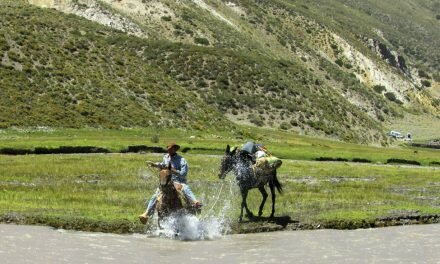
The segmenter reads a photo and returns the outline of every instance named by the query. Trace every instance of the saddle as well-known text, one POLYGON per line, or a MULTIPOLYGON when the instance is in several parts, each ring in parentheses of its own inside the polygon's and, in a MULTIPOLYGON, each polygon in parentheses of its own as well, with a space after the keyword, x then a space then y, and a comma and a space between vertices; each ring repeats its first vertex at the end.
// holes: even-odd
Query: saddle
MULTIPOLYGON (((190 203, 187 198, 184 194, 182 190, 183 188, 183 184, 177 182, 173 182, 174 188, 176 189, 178 196, 179 199, 184 207, 188 206, 190 203)), ((157 198, 157 201, 161 203, 162 201, 163 194, 164 193, 160 192, 157 198)))

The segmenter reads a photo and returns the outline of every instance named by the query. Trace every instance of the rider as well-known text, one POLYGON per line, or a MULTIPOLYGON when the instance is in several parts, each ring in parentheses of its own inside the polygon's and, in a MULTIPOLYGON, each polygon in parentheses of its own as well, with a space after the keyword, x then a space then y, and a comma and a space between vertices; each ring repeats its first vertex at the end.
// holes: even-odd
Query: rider
MULTIPOLYGON (((200 208, 203 205, 198 201, 188 185, 187 184, 186 178, 188 170, 188 165, 186 160, 176 152, 180 149, 180 146, 173 142, 172 142, 167 145, 167 151, 168 153, 164 155, 162 162, 159 163, 147 162, 150 166, 162 169, 168 167, 169 164, 171 164, 172 179, 174 183, 180 183, 182 186, 182 191, 194 207, 200 208)), ((148 220, 154 213, 155 208, 158 196, 160 192, 158 188, 149 201, 147 208, 145 212, 139 216, 140 221, 145 224, 148 220)))
POLYGON ((252 141, 249 141, 242 145, 242 150, 246 153, 249 160, 255 168, 259 168, 265 170, 277 169, 281 166, 282 162, 280 159, 272 155, 262 143, 256 143, 252 141))
POLYGON ((242 150, 245 151, 248 155, 249 159, 251 160, 253 164, 255 164, 259 158, 270 156, 270 153, 269 153, 264 145, 259 143, 256 143, 252 141, 249 141, 244 144, 243 143, 242 150))

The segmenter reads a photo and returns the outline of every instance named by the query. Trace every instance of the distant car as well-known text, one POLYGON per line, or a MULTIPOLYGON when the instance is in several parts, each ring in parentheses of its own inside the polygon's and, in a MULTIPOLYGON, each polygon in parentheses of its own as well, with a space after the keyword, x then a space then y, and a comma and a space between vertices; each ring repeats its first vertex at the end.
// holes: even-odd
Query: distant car
POLYGON ((400 132, 394 131, 390 131, 388 135, 391 137, 396 138, 403 138, 403 137, 400 132))

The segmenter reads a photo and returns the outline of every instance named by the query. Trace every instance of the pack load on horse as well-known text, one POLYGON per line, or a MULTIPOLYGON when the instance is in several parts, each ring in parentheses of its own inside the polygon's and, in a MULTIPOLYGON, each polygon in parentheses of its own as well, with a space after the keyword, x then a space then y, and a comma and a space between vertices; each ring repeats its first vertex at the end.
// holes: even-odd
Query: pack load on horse
POLYGON ((270 173, 272 170, 277 169, 282 165, 282 160, 272 155, 263 144, 256 143, 249 141, 242 146, 241 150, 249 155, 249 160, 254 164, 253 166, 254 170, 261 170, 270 173))
POLYGON ((176 152, 181 148, 180 146, 173 142, 167 145, 167 149, 168 153, 164 155, 162 162, 160 163, 146 162, 152 167, 159 168, 160 170, 159 177, 160 179, 158 188, 149 201, 146 211, 138 217, 144 225, 154 213, 155 209, 158 212, 159 222, 164 218, 170 215, 171 213, 179 211, 190 213, 194 213, 199 212, 202 205, 196 198, 187 183, 186 177, 188 172, 188 165, 185 159, 176 152))
POLYGON ((252 142, 248 142, 239 150, 235 146, 232 150, 228 144, 225 153, 221 161, 220 168, 219 178, 224 179, 228 172, 233 171, 242 196, 241 210, 239 220, 242 221, 243 213, 244 208, 248 217, 252 217, 253 215, 249 209, 246 201, 249 189, 258 188, 264 198, 260 204, 258 216, 262 216, 264 205, 268 195, 264 186, 269 185, 272 199, 272 211, 270 217, 274 218, 276 198, 275 187, 279 193, 282 193, 282 184, 278 181, 276 171, 282 164, 281 160, 271 155, 264 146, 260 146, 252 142), (258 153, 259 150, 265 153, 258 153))

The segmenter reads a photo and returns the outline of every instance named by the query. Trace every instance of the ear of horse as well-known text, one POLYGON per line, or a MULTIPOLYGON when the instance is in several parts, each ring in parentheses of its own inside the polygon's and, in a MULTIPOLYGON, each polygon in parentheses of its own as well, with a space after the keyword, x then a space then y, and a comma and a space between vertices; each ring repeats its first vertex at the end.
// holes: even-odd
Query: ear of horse
POLYGON ((230 148, 229 143, 226 148, 226 149, 225 153, 228 154, 230 153, 230 148))
POLYGON ((235 155, 235 154, 237 150, 236 146, 230 154, 231 156, 235 155))
POLYGON ((171 170, 172 167, 171 162, 168 164, 168 170, 171 170))

